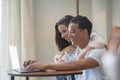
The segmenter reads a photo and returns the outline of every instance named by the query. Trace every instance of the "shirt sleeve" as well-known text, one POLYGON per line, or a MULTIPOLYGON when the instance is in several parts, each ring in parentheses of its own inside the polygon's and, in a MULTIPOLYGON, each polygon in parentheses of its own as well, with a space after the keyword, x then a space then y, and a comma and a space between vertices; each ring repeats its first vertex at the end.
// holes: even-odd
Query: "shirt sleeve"
POLYGON ((70 61, 70 56, 68 54, 64 54, 62 58, 61 59, 65 61, 70 61))
POLYGON ((54 60, 55 64, 57 61, 57 59, 59 55, 57 55, 59 54, 55 55, 54 60))
POLYGON ((95 49, 88 52, 89 55, 87 56, 93 58, 95 60, 99 63, 100 66, 101 64, 102 59, 101 61, 101 59, 104 54, 106 51, 106 50, 102 48, 103 49, 95 49))
POLYGON ((104 44, 105 45, 103 40, 97 33, 93 32, 92 33, 90 37, 90 40, 88 44, 89 47, 98 48, 96 49, 103 48, 104 48, 104 44))

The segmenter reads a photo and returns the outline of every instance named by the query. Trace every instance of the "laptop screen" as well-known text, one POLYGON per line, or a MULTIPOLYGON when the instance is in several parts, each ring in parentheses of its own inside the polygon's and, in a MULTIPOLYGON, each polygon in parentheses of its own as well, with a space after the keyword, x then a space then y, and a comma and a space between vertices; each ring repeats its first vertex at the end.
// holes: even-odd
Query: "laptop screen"
POLYGON ((13 69, 19 69, 20 67, 18 55, 17 47, 15 46, 9 46, 10 54, 12 66, 13 69))

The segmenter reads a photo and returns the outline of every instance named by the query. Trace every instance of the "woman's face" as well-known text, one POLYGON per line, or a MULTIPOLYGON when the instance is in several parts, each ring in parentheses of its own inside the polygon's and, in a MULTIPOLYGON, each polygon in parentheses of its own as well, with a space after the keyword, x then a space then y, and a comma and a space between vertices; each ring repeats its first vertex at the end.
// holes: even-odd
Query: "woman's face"
POLYGON ((70 40, 68 36, 68 27, 66 25, 62 24, 58 26, 58 29, 61 34, 61 37, 65 39, 69 42, 70 42, 70 40))

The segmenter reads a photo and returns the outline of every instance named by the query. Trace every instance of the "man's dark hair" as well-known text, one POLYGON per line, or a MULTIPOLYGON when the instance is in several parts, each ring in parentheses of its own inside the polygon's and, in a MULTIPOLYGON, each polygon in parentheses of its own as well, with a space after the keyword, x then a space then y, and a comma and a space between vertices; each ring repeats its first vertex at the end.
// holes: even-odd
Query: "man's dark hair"
POLYGON ((84 16, 79 15, 73 18, 72 19, 70 23, 73 23, 78 24, 79 29, 83 30, 86 29, 87 29, 89 37, 90 37, 90 36, 92 29, 92 24, 90 20, 86 17, 84 16))

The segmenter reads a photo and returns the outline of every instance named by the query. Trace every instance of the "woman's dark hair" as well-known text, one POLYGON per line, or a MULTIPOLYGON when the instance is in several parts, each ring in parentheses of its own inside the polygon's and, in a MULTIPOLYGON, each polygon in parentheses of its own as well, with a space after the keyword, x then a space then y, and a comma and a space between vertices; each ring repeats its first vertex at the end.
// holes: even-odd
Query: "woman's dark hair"
POLYGON ((72 44, 65 39, 61 37, 61 34, 58 29, 58 26, 62 24, 66 26, 67 28, 70 22, 73 17, 74 16, 68 15, 65 16, 58 21, 55 25, 55 41, 59 51, 61 51, 66 47, 72 44))
POLYGON ((92 24, 90 20, 86 17, 84 16, 79 15, 75 17, 71 20, 70 24, 71 23, 74 23, 80 25, 78 26, 79 28, 80 29, 82 30, 87 29, 89 37, 90 37, 90 36, 92 29, 92 24))

